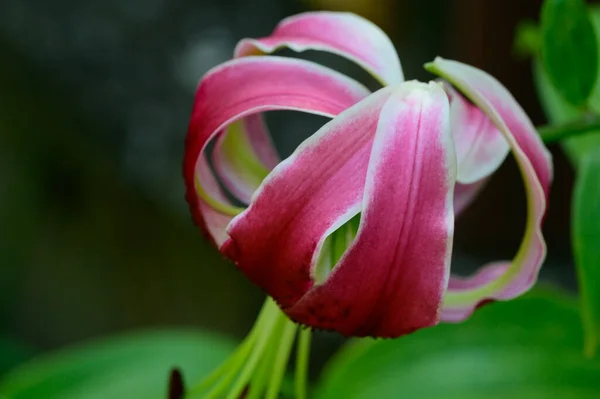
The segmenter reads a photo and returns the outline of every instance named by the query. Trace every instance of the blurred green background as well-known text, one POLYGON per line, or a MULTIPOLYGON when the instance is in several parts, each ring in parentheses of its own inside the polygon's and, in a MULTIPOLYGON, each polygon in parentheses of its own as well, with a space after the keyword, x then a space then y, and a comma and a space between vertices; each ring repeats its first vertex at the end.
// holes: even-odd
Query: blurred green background
MULTIPOLYGON (((107 0, 0 0, 0 374, 21 359, 90 338, 148 327, 200 327, 237 337, 245 335, 264 296, 202 239, 193 226, 184 200, 181 167, 185 135, 196 83, 208 69, 229 58, 238 39, 268 34, 282 17, 312 9, 349 10, 365 16, 381 26, 394 41, 408 78, 429 79, 421 65, 439 55, 469 63, 491 72, 509 88, 537 124, 545 123, 533 86, 529 61, 517 59, 513 50, 514 31, 520 20, 537 18, 541 1, 507 0, 499 2, 473 0, 107 0)), ((511 258, 519 244, 524 223, 525 207, 521 180, 513 160, 509 159, 472 207, 457 221, 454 268, 464 274, 488 260, 511 258)), ((569 246, 569 205, 573 174, 559 149, 554 148, 556 174, 545 231, 550 253, 541 278, 573 290, 575 282, 569 246)), ((277 137, 279 148, 287 152, 322 121, 293 115, 295 139, 287 142, 277 137)), ((318 367, 342 341, 334 334, 317 335, 313 361, 318 367)), ((314 54, 307 55, 367 82, 366 74, 341 59, 314 54)), ((275 133, 286 124, 286 118, 270 118, 275 133)))

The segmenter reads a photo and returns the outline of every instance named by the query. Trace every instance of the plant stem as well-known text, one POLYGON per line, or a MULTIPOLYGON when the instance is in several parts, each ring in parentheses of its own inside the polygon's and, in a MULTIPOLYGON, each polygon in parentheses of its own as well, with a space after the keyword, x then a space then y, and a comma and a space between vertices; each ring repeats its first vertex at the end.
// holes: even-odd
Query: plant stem
POLYGON ((295 389, 296 399, 307 399, 308 367, 308 362, 310 353, 311 333, 310 328, 300 328, 297 352, 297 362, 295 372, 295 389))
POLYGON ((263 326, 260 329, 262 333, 260 334, 254 347, 252 353, 246 362, 238 378, 226 397, 228 399, 237 399, 241 394, 248 383, 264 352, 268 345, 269 340, 272 339, 272 334, 274 330, 277 330, 276 326, 281 320, 281 312, 273 300, 269 298, 265 304, 267 315, 265 318, 263 326))
MULTIPOLYGON (((250 381, 248 394, 246 398, 249 399, 261 399, 273 368, 277 354, 278 346, 271 342, 268 346, 263 355, 255 372, 250 381)), ((285 323, 279 322, 271 335, 274 341, 280 342, 285 323)))
MULTIPOLYGON (((208 376, 190 390, 187 397, 191 398, 214 399, 222 398, 231 399, 239 399, 243 393, 249 399, 257 399, 264 396, 268 399, 274 399, 278 397, 298 328, 280 309, 273 299, 267 298, 253 327, 247 337, 229 358, 208 376)), ((300 377, 297 382, 306 385, 306 371, 310 339, 310 330, 305 330, 300 335, 302 341, 299 345, 299 368, 296 375, 300 377)), ((297 388, 300 393, 299 399, 306 399, 306 386, 297 388)))
POLYGON ((279 343, 278 350, 273 366, 270 383, 267 388, 266 399, 276 399, 279 394, 282 380, 286 370, 289 358, 289 356, 294 340, 297 327, 296 324, 289 320, 286 316, 282 315, 285 320, 285 326, 279 343))
POLYGON ((216 369, 188 392, 188 396, 195 397, 213 384, 218 383, 202 398, 209 399, 212 397, 219 397, 239 372, 249 356, 263 328, 266 321, 270 315, 270 311, 271 307, 268 299, 263 305, 255 323, 249 334, 229 358, 225 361, 216 369))
POLYGON ((560 125, 549 125, 538 127, 538 131, 542 139, 546 143, 553 143, 572 136, 588 133, 595 131, 600 131, 600 117, 594 115, 588 114, 585 115, 579 120, 560 125))

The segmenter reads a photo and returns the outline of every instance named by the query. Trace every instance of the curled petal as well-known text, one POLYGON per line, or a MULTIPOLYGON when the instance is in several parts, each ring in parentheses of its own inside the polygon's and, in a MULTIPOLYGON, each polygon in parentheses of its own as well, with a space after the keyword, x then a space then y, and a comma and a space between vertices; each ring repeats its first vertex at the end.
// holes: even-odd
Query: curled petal
POLYGON ((490 176, 504 161, 509 151, 508 142, 486 114, 477 107, 468 101, 459 93, 451 87, 446 87, 450 100, 451 124, 458 162, 457 181, 464 184, 471 184, 490 176))
POLYGON ((222 231, 224 222, 242 211, 232 205, 222 194, 213 176, 209 173, 205 152, 208 142, 226 129, 228 125, 247 116, 264 111, 283 109, 304 111, 331 117, 348 108, 369 94, 367 89, 355 81, 330 69, 310 62, 279 57, 248 57, 228 62, 210 71, 202 80, 197 90, 192 116, 186 140, 186 150, 184 162, 184 177, 186 185, 186 196, 195 222, 219 244, 221 240, 216 240, 215 231, 222 231), (207 217, 207 208, 221 215, 219 223, 214 226, 210 226, 215 217, 207 217))
POLYGON ((230 125, 226 133, 219 136, 215 144, 213 151, 213 163, 215 170, 223 183, 235 197, 243 203, 248 204, 253 193, 259 187, 263 180, 271 170, 259 158, 252 144, 252 139, 249 133, 244 127, 245 119, 230 125))
POLYGON ((427 69, 445 78, 464 94, 487 115, 504 136, 510 146, 521 171, 526 191, 528 216, 523 239, 518 252, 512 262, 503 265, 498 263, 486 267, 478 274, 468 279, 451 278, 448 291, 444 301, 443 320, 454 321, 466 319, 478 305, 489 300, 505 300, 513 298, 528 290, 535 282, 546 253, 546 246, 542 235, 541 228, 546 209, 547 198, 552 177, 552 167, 550 154, 544 146, 531 122, 525 113, 505 87, 487 73, 461 63, 438 58, 432 63, 427 65, 427 69))
POLYGON ((270 134, 261 114, 254 114, 245 117, 242 124, 252 148, 252 150, 256 155, 256 156, 267 169, 271 170, 280 162, 280 158, 275 147, 270 134))
POLYGON ((244 39, 236 46, 235 57, 260 54, 271 53, 283 47, 287 47, 297 52, 309 50, 318 50, 330 52, 347 58, 363 67, 383 84, 388 85, 397 84, 403 82, 403 74, 398 56, 390 39, 381 29, 371 22, 361 17, 351 13, 329 12, 308 12, 284 19, 270 36, 258 39, 244 39))
POLYGON ((369 156, 380 109, 391 93, 391 89, 385 87, 339 115, 302 143, 291 156, 280 163, 265 179, 247 209, 233 220, 228 228, 230 238, 221 249, 250 280, 261 287, 283 307, 292 306, 313 284, 312 265, 316 260, 316 250, 323 237, 334 231, 359 212, 363 193, 369 156))
POLYGON ((448 281, 454 222, 452 199, 456 170, 454 147, 450 135, 447 100, 442 88, 436 85, 413 84, 409 82, 403 89, 395 93, 386 103, 381 112, 369 163, 362 207, 361 221, 355 240, 326 281, 310 290, 299 302, 288 310, 290 317, 304 323, 324 328, 334 328, 346 335, 396 337, 424 327, 435 325, 439 319, 443 295, 448 281))
POLYGON ((447 285, 453 226, 452 194, 455 176, 455 155, 450 135, 447 98, 440 86, 409 82, 396 89, 383 89, 336 118, 310 139, 290 158, 277 167, 264 183, 250 207, 233 221, 229 228, 231 238, 224 246, 245 274, 275 298, 292 319, 317 328, 334 329, 346 335, 398 336, 438 322, 443 294, 447 285), (316 263, 325 238, 360 211, 362 216, 355 240, 329 275, 320 280, 315 275, 316 263))
POLYGON ((228 237, 225 230, 230 221, 232 216, 227 212, 215 210, 220 207, 236 211, 232 204, 224 195, 211 171, 207 161, 204 157, 201 157, 195 166, 194 187, 196 193, 202 191, 209 200, 198 200, 195 210, 198 214, 193 217, 200 217, 203 219, 195 219, 197 222, 201 220, 204 234, 208 236, 218 247, 222 245, 228 237), (217 206, 209 201, 211 200, 217 202, 217 206), (202 181, 202 186, 199 185, 202 181))

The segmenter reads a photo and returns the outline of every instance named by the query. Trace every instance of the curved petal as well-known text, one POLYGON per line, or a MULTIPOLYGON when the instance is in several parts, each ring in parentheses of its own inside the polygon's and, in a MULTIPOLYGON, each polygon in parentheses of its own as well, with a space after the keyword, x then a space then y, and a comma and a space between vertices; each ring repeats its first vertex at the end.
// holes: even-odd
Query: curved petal
POLYGON ((309 50, 318 50, 330 52, 347 58, 363 67, 384 85, 400 84, 403 80, 403 74, 398 56, 390 39, 381 29, 371 22, 357 15, 351 13, 329 12, 307 12, 283 19, 270 36, 258 39, 244 39, 237 46, 235 50, 235 57, 260 54, 271 53, 283 47, 287 47, 297 52, 309 50))
MULTIPOLYGON (((216 211, 208 202, 200 200, 192 211, 192 214, 196 223, 202 222, 202 230, 205 235, 215 243, 219 247, 228 238, 225 230, 231 219, 231 215, 223 212, 216 211)), ((202 190, 221 204, 232 207, 232 205, 222 192, 218 183, 212 173, 207 160, 201 156, 195 168, 194 187, 194 192, 202 190), (198 187, 201 180, 202 188, 198 187)), ((190 187, 185 195, 189 195, 190 187)))
POLYGON ((205 158, 205 149, 209 141, 223 131, 229 124, 249 115, 264 111, 282 109, 303 111, 332 117, 356 103, 369 94, 367 89, 355 81, 330 69, 310 62, 280 57, 248 57, 227 62, 212 70, 203 78, 198 87, 187 137, 183 172, 186 185, 186 197, 195 221, 206 232, 220 245, 222 241, 215 238, 215 231, 222 229, 225 219, 229 220, 243 210, 231 205, 222 194, 213 176, 206 170, 208 163, 205 158), (209 226, 214 217, 208 218, 206 211, 209 207, 221 216, 219 225, 209 226))
POLYGON ((452 278, 444 303, 443 320, 455 321, 467 318, 479 304, 491 300, 505 300, 513 298, 528 290, 535 282, 546 253, 546 247, 541 231, 552 174, 551 156, 541 141, 533 125, 525 113, 505 87, 487 73, 461 63, 438 58, 432 63, 427 65, 427 69, 449 81, 484 111, 502 133, 509 144, 521 171, 526 190, 528 215, 523 239, 518 252, 513 260, 499 276, 495 274, 498 269, 496 264, 489 266, 478 274, 459 283, 452 278))
POLYGON ((252 139, 249 133, 244 127, 245 119, 232 123, 229 127, 226 133, 219 136, 216 141, 213 151, 213 165, 218 176, 223 184, 237 199, 246 204, 248 204, 252 195, 260 185, 271 170, 259 158, 252 144, 252 139))
POLYGON ((464 184, 472 184, 491 175, 504 161, 509 151, 508 142, 486 114, 451 87, 447 85, 446 90, 450 99, 451 124, 458 162, 457 181, 464 184))
POLYGON ((455 176, 454 151, 450 135, 447 98, 440 86, 408 82, 393 91, 389 88, 381 90, 334 119, 273 171, 261 187, 250 207, 229 225, 231 239, 222 247, 244 273, 278 301, 286 313, 297 322, 317 328, 336 330, 347 335, 397 336, 437 323, 443 294, 447 283, 453 225, 452 195, 455 176), (316 285, 316 264, 325 238, 362 209, 362 217, 355 241, 324 281, 316 285))
POLYGON ((291 156, 284 160, 269 174, 255 194, 249 207, 232 221, 228 228, 230 239, 223 245, 222 250, 250 280, 262 288, 284 308, 291 306, 314 284, 311 269, 323 237, 334 231, 359 212, 366 177, 368 161, 380 109, 391 94, 391 89, 385 87, 339 115, 302 143, 291 156))
POLYGON ((265 176, 281 161, 261 114, 252 114, 230 125, 225 134, 219 136, 213 149, 212 156, 215 171, 223 184, 240 202, 248 204, 252 195, 260 185, 265 176))
POLYGON ((272 170, 281 160, 272 140, 271 136, 261 114, 255 114, 244 117, 242 124, 253 150, 257 157, 268 170, 272 170))
POLYGON ((355 240, 325 282, 312 288, 297 304, 286 310, 292 319, 319 328, 334 329, 345 335, 360 336, 397 337, 438 323, 443 297, 448 281, 454 224, 453 192, 456 175, 456 164, 454 148, 450 133, 448 102, 442 88, 435 83, 429 85, 409 82, 388 100, 382 110, 369 163, 360 224, 355 240))

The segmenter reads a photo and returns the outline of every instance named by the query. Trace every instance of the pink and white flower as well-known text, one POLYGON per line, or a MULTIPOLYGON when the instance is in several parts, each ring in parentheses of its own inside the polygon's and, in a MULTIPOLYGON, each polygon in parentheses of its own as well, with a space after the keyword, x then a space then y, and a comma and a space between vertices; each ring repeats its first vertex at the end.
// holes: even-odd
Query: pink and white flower
POLYGON ((446 82, 404 81, 400 61, 389 38, 374 24, 348 13, 314 12, 285 18, 268 38, 242 40, 237 46, 234 59, 211 70, 199 83, 186 143, 184 170, 188 202, 196 224, 250 280, 272 297, 292 320, 315 328, 335 330, 347 336, 395 337, 442 322, 463 321, 482 303, 492 300, 508 300, 525 292, 534 284, 547 251, 541 231, 552 175, 551 158, 528 117, 506 88, 485 72, 462 63, 438 58, 425 67, 446 82), (513 260, 484 265, 479 272, 468 278, 452 276, 450 264, 455 218, 472 200, 511 151, 521 171, 527 195, 527 221, 522 243, 513 260), (264 111, 293 110, 331 117, 331 121, 301 144, 289 158, 280 160, 261 115, 264 111), (285 46, 295 51, 320 50, 343 56, 363 67, 383 84, 383 88, 373 93, 356 81, 333 70, 311 62, 269 54, 285 46), (212 153, 206 150, 214 142, 212 153))

